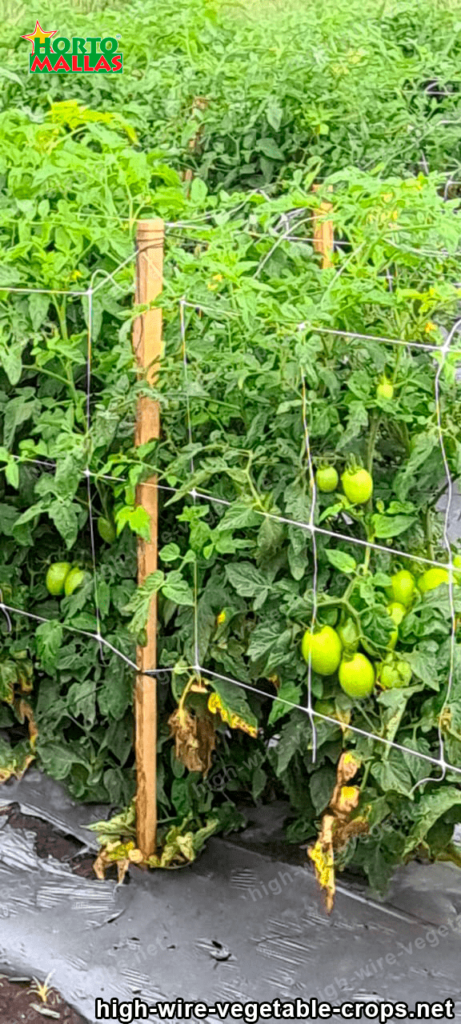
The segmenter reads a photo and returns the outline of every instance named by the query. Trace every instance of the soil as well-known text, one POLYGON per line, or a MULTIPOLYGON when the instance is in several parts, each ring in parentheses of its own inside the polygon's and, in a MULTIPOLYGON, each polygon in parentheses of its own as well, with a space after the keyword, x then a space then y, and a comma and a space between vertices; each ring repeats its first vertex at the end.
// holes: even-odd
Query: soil
MULTIPOLYGON (((72 836, 61 832, 48 822, 32 815, 22 813, 18 804, 13 804, 0 808, 0 815, 6 818, 10 827, 31 831, 35 834, 34 848, 39 858, 46 859, 50 856, 59 861, 68 864, 73 874, 79 875, 86 878, 95 879, 93 868, 95 857, 94 853, 83 852, 85 849, 81 843, 72 836)), ((106 878, 117 878, 116 865, 110 867, 106 873, 106 878)))
POLYGON ((51 988, 46 994, 46 1002, 42 1001, 35 990, 35 982, 23 979, 18 983, 0 974, 0 1024, 43 1024, 47 1021, 65 1022, 65 1024, 86 1024, 85 1020, 63 1001, 59 994, 51 988))

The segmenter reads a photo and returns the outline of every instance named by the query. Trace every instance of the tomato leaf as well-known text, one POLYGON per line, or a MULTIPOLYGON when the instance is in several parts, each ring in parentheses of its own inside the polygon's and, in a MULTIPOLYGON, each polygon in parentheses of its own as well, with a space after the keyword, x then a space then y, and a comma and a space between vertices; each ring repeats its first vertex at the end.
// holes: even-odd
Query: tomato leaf
POLYGON ((338 549, 329 549, 325 548, 325 554, 329 562, 339 571, 348 574, 355 572, 357 564, 354 558, 347 553, 338 549))
POLYGON ((35 632, 37 648, 37 652, 45 670, 48 674, 53 674, 56 668, 57 659, 63 640, 63 627, 59 622, 53 621, 49 621, 38 626, 35 632))

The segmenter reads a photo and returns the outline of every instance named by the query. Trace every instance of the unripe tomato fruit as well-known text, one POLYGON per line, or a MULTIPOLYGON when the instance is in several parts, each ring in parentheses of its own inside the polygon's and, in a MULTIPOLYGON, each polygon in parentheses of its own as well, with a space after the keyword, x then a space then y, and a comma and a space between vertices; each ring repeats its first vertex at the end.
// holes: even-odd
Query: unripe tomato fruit
POLYGON ((72 569, 66 578, 64 586, 65 594, 66 596, 70 596, 83 582, 85 575, 84 571, 76 567, 77 568, 72 569))
POLYGON ((319 714, 325 715, 331 717, 335 714, 335 706, 333 702, 324 700, 317 700, 314 705, 314 710, 319 714))
POLYGON ((341 661, 342 647, 341 642, 337 633, 332 627, 326 625, 321 628, 319 632, 312 634, 309 630, 305 632, 302 642, 302 654, 307 663, 311 660, 311 665, 315 672, 321 675, 330 675, 336 671, 341 661))
POLYGON ((397 626, 390 635, 387 647, 388 650, 393 651, 396 645, 399 636, 399 632, 397 626))
POLYGON ((438 587, 443 583, 448 584, 449 578, 449 574, 447 570, 440 568, 433 567, 425 572, 418 581, 418 587, 421 593, 423 594, 438 587))
POLYGON ((386 689, 391 688, 401 688, 409 685, 412 675, 412 670, 408 662, 391 655, 385 659, 378 672, 378 681, 382 688, 386 689))
POLYGON ((112 544, 116 538, 116 530, 114 524, 108 519, 104 517, 99 517, 97 521, 97 526, 100 537, 108 544, 112 544))
POLYGON ((407 610, 403 604, 396 601, 390 603, 387 607, 388 614, 389 614, 396 626, 399 626, 407 613, 407 610))
POLYGON ((375 677, 374 667, 367 657, 359 652, 354 654, 350 660, 344 659, 341 663, 339 669, 339 681, 342 689, 349 697, 357 699, 363 699, 371 695, 374 689, 375 677))
POLYGON ((367 470, 358 468, 347 470, 343 473, 341 479, 344 492, 349 501, 354 504, 364 504, 370 499, 373 492, 373 481, 371 476, 367 470))
POLYGON ((63 592, 66 579, 71 569, 69 562, 58 562, 50 565, 47 571, 45 582, 48 592, 54 596, 60 596, 63 592))
POLYGON ((385 378, 378 384, 376 392, 378 398, 384 399, 389 401, 392 400, 394 393, 394 387, 392 383, 385 378))
POLYGON ((392 576, 391 585, 388 591, 389 597, 391 597, 392 601, 408 607, 412 600, 415 589, 415 580, 411 573, 406 570, 401 570, 392 576))
POLYGON ((315 478, 316 484, 319 491, 327 493, 335 491, 338 485, 339 477, 336 469, 332 466, 321 466, 317 471, 315 478))

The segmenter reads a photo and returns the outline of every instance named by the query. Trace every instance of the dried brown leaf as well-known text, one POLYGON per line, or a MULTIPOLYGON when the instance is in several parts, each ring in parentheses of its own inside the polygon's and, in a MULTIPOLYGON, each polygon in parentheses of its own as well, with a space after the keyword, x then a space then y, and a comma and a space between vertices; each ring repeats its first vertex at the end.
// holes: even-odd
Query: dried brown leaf
POLYGON ((200 771, 205 777, 210 769, 212 762, 212 755, 216 745, 215 731, 212 717, 208 714, 204 715, 192 715, 188 710, 178 707, 169 719, 170 731, 175 740, 175 753, 178 760, 190 771, 200 771))
POLYGON ((25 699, 20 699, 18 709, 21 722, 27 720, 28 724, 30 745, 33 752, 35 749, 37 738, 39 734, 33 710, 30 705, 25 699))
POLYGON ((368 825, 364 818, 349 820, 358 805, 360 797, 360 787, 348 785, 360 767, 361 762, 350 752, 346 752, 341 755, 337 768, 336 782, 328 809, 322 819, 321 828, 317 841, 308 851, 308 855, 314 864, 318 882, 325 895, 327 911, 330 912, 334 905, 335 887, 335 851, 343 849, 352 837, 368 832, 368 825))
POLYGON ((93 869, 97 878, 100 880, 105 880, 105 873, 106 869, 109 865, 109 861, 103 850, 101 850, 93 864, 93 869))

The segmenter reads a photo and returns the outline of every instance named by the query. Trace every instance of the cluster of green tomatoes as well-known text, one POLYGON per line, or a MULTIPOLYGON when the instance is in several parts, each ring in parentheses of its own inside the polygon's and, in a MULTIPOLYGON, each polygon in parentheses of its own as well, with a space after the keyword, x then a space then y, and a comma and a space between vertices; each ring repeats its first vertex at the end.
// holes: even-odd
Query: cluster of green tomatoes
MULTIPOLYGON (((53 596, 70 596, 77 588, 81 586, 85 578, 85 572, 77 566, 73 566, 67 562, 55 562, 50 565, 47 572, 45 581, 48 592, 53 596)), ((97 519, 98 532, 102 540, 111 545, 116 540, 116 530, 114 522, 110 519, 102 516, 97 519)))
MULTIPOLYGON (((341 477, 342 488, 347 499, 354 504, 366 504, 373 494, 373 480, 371 475, 366 469, 358 467, 352 467, 345 470, 341 477)), ((318 490, 328 494, 337 489, 339 482, 339 476, 335 467, 330 465, 321 465, 316 473, 315 480, 318 490)))
MULTIPOLYGON (((386 689, 408 686, 411 680, 412 670, 408 662, 393 653, 399 636, 399 627, 418 593, 423 594, 449 582, 449 572, 442 567, 431 567, 417 579, 408 570, 400 570, 391 577, 391 585, 387 590, 388 604, 386 610, 395 625, 387 645, 387 653, 377 665, 365 654, 358 650, 360 643, 364 644, 355 621, 351 618, 336 628, 324 624, 316 631, 306 630, 302 642, 302 656, 320 676, 330 676, 337 672, 340 687, 351 699, 364 699, 370 697, 376 686, 386 689)), ((454 564, 461 568, 461 556, 454 557, 454 564)))
MULTIPOLYGON (((344 471, 341 477, 342 488, 347 499, 353 504, 366 504, 372 496, 373 490, 373 480, 371 474, 365 469, 356 465, 352 465, 344 471)), ((325 493, 331 493, 337 489, 339 482, 339 475, 335 467, 327 464, 322 464, 316 472, 315 481, 318 490, 325 493)), ((376 392, 378 398, 390 401, 394 396, 394 385, 384 376, 379 383, 376 392)))
POLYGON ((52 596, 70 596, 77 588, 81 586, 85 578, 85 572, 77 566, 73 566, 67 562, 57 562, 51 564, 47 571, 45 583, 48 591, 52 596))

